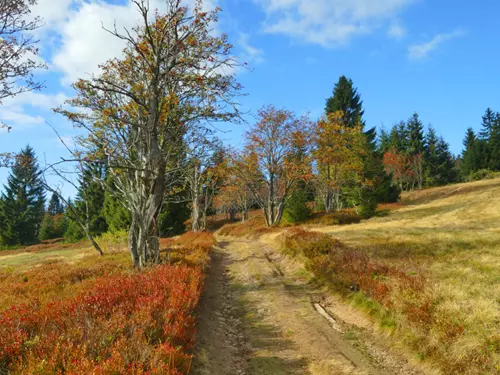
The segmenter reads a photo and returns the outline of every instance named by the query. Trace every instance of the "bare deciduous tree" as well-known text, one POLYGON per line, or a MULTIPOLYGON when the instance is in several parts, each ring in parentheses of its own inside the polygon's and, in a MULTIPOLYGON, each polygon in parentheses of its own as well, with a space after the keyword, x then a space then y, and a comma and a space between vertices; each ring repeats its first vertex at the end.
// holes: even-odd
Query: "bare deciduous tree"
POLYGON ((0 0, 0 104, 5 98, 15 96, 23 92, 40 89, 43 84, 34 79, 34 70, 42 68, 46 68, 46 66, 38 57, 38 48, 36 47, 37 41, 32 32, 41 26, 41 19, 38 17, 31 17, 30 7, 36 4, 36 0, 0 0))
POLYGON ((135 266, 139 267, 159 261, 158 218, 165 196, 169 189, 177 183, 178 171, 185 167, 180 157, 183 151, 181 139, 191 129, 204 126, 207 121, 227 121, 239 119, 239 111, 233 97, 239 94, 241 87, 234 79, 234 70, 238 63, 231 53, 231 47, 225 35, 217 36, 212 26, 217 22, 218 11, 204 12, 200 1, 192 11, 180 5, 182 0, 166 0, 167 9, 165 14, 150 12, 147 0, 132 0, 141 14, 141 25, 130 31, 119 32, 115 29, 111 33, 127 42, 123 58, 110 60, 102 66, 102 73, 87 80, 79 80, 74 86, 78 96, 67 103, 78 110, 58 108, 57 112, 61 113, 78 126, 87 129, 88 135, 79 142, 86 150, 85 157, 105 160, 113 179, 115 189, 109 191, 119 198, 131 213, 131 224, 128 241, 130 253, 135 266))
POLYGON ((298 181, 307 176, 310 172, 308 163, 302 151, 306 146, 308 129, 310 128, 310 122, 307 116, 297 117, 291 112, 286 110, 279 110, 269 105, 258 111, 258 121, 246 135, 247 143, 242 155, 235 160, 235 166, 239 177, 245 181, 255 200, 263 210, 267 226, 271 226, 279 224, 282 218, 286 203, 298 181))

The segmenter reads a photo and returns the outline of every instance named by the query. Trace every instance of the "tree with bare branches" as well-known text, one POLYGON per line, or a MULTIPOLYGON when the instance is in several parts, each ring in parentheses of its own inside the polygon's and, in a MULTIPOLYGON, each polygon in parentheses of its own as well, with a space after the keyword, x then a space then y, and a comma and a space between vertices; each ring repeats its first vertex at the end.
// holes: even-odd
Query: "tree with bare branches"
POLYGON ((302 152, 307 146, 307 141, 310 122, 307 116, 298 117, 290 111, 277 109, 270 105, 259 110, 258 115, 258 122, 246 133, 247 143, 243 152, 234 162, 238 176, 245 181, 256 202, 262 209, 268 226, 278 225, 281 221, 286 204, 298 181, 303 179, 310 175, 310 167, 307 159, 302 152))
POLYGON ((70 109, 58 108, 57 112, 61 113, 76 125, 87 130, 88 134, 79 141, 85 152, 76 156, 83 158, 105 160, 113 179, 115 189, 106 188, 121 201, 131 213, 131 223, 128 240, 130 253, 135 266, 140 267, 159 261, 158 218, 166 194, 178 181, 179 171, 184 169, 180 139, 195 127, 204 127, 207 122, 239 120, 240 116, 235 98, 240 93, 241 87, 235 80, 234 73, 238 63, 231 53, 231 47, 225 35, 219 36, 214 30, 219 9, 205 13, 199 0, 191 11, 181 5, 181 0, 167 0, 165 15, 150 11, 147 0, 133 0, 141 16, 141 26, 121 32, 115 29, 110 32, 127 43, 122 58, 113 59, 101 66, 101 73, 86 80, 81 79, 74 85, 77 95, 75 99, 69 101, 70 109))
POLYGON ((39 89, 44 85, 35 79, 34 74, 36 69, 46 68, 46 64, 42 62, 38 56, 37 40, 32 32, 41 26, 41 19, 38 17, 31 17, 31 7, 36 4, 36 0, 2 0, 0 3, 0 104, 5 98, 15 96, 24 92, 39 89))

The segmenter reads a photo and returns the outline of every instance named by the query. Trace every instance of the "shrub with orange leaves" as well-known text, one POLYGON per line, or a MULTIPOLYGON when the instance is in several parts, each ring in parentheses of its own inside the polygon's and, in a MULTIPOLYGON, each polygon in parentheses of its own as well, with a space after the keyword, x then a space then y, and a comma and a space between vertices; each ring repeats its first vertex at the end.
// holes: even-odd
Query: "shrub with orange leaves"
POLYGON ((0 314, 0 369, 12 374, 181 374, 189 372, 194 335, 195 309, 201 292, 202 273, 199 268, 163 265, 140 273, 99 278, 93 287, 70 298, 50 302, 42 305, 36 300, 30 303, 11 306, 0 314))

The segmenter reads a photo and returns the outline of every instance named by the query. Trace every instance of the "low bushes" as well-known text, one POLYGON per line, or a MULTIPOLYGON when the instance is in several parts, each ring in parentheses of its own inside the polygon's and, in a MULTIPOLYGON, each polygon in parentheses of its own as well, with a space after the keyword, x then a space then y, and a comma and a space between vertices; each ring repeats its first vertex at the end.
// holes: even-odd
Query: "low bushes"
POLYGON ((190 373, 195 327, 195 312, 203 286, 203 269, 209 262, 209 254, 216 241, 210 233, 187 233, 175 239, 161 240, 162 246, 168 255, 168 263, 141 271, 132 270, 128 252, 119 251, 122 238, 109 236, 109 252, 103 257, 93 255, 85 257, 74 264, 60 263, 40 266, 24 272, 0 272, 0 286, 3 290, 0 300, 0 373, 47 375, 51 374, 150 375, 161 374, 174 375, 190 373), (118 246, 115 252, 112 246, 118 246))
POLYGON ((28 304, 13 305, 0 314, 0 367, 12 374, 179 374, 188 372, 192 356, 186 353, 193 347, 194 327, 194 311, 200 295, 202 275, 200 270, 183 266, 162 265, 146 272, 100 278, 90 290, 64 300, 51 302, 41 306, 36 300, 28 304))
POLYGON ((263 234, 268 233, 276 232, 276 228, 271 228, 266 226, 264 217, 253 217, 245 222, 224 225, 220 230, 219 228, 218 234, 222 236, 241 237, 257 237, 263 234))
POLYGON ((425 285, 423 276, 418 274, 410 275, 396 268, 371 259, 364 253, 346 246, 339 241, 326 234, 308 231, 298 228, 294 228, 282 234, 282 247, 284 251, 296 254, 300 252, 309 259, 307 267, 314 273, 318 280, 333 286, 337 289, 346 292, 361 291, 386 307, 392 307, 391 290, 399 289, 410 290, 414 293, 420 293, 425 285))
POLYGON ((311 219, 306 222, 309 224, 332 225, 343 225, 356 224, 361 222, 362 217, 354 212, 354 210, 350 209, 349 210, 345 210, 331 213, 321 212, 316 213, 311 219))

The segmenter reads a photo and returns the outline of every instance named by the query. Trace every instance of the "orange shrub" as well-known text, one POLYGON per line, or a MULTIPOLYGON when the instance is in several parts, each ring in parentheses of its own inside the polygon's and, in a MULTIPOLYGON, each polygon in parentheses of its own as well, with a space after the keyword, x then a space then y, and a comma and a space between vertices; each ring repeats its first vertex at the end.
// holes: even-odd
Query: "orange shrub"
POLYGON ((294 254, 301 253, 309 259, 308 267, 318 279, 343 291, 348 292, 360 291, 387 307, 392 307, 391 292, 403 289, 407 293, 413 295, 421 293, 425 286, 425 280, 421 274, 410 275, 403 271, 378 261, 372 260, 364 252, 348 247, 326 234, 308 231, 298 228, 286 231, 282 236, 282 248, 294 254))
POLYGON ((11 374, 166 374, 180 374, 188 372, 191 361, 190 351, 193 346, 195 317, 194 312, 200 295, 202 283, 202 272, 196 268, 163 265, 144 272, 127 275, 117 275, 98 279, 92 288, 73 297, 62 300, 55 300, 44 305, 35 300, 28 304, 14 305, 0 313, 0 370, 7 371, 11 374))

